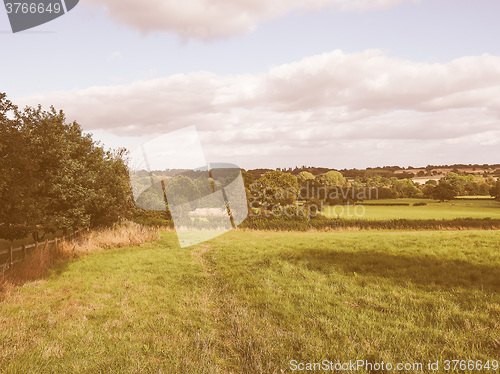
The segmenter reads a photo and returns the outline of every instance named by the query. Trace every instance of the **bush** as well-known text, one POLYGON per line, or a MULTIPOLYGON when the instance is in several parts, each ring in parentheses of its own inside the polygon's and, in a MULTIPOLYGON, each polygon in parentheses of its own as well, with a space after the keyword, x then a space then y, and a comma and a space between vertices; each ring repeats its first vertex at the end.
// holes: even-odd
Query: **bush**
POLYGON ((405 219, 383 220, 364 220, 330 219, 319 215, 317 218, 306 221, 298 219, 292 219, 285 217, 248 217, 239 227, 243 229, 280 231, 305 231, 313 229, 320 230, 417 230, 439 230, 448 229, 452 230, 465 229, 482 229, 487 230, 496 229, 500 229, 500 219, 496 219, 486 218, 482 219, 470 218, 461 218, 450 220, 417 220, 405 219))
POLYGON ((173 222, 170 213, 166 211, 158 211, 146 210, 137 208, 132 210, 129 214, 127 218, 131 221, 149 227, 161 226, 166 227, 173 227, 173 222))

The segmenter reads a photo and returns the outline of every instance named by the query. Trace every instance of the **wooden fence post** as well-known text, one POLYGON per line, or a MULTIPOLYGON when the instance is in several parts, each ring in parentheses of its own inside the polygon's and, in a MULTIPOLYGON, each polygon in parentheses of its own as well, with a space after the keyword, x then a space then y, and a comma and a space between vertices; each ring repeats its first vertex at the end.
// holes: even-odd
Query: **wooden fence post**
POLYGON ((54 242, 55 246, 55 253, 58 254, 58 240, 56 237, 54 242))
POLYGON ((13 264, 13 249, 11 245, 9 248, 10 264, 11 267, 13 264))
POLYGON ((24 243, 22 246, 23 259, 25 260, 26 258, 26 247, 24 243))
POLYGON ((45 242, 44 251, 47 251, 48 249, 48 238, 45 242))

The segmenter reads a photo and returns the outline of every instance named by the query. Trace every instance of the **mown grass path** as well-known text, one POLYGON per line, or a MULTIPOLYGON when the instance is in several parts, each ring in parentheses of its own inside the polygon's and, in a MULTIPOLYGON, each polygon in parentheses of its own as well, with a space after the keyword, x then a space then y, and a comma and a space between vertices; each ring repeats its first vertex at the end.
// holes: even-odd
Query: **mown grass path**
POLYGON ((499 360, 500 353, 500 231, 451 231, 447 232, 363 232, 299 233, 233 232, 192 248, 179 249, 174 233, 164 233, 160 242, 148 247, 113 250, 94 254, 62 265, 44 279, 30 283, 8 293, 0 305, 0 372, 15 373, 231 373, 273 373, 290 372, 290 360, 301 362, 368 360, 375 362, 424 362, 449 359, 499 360))

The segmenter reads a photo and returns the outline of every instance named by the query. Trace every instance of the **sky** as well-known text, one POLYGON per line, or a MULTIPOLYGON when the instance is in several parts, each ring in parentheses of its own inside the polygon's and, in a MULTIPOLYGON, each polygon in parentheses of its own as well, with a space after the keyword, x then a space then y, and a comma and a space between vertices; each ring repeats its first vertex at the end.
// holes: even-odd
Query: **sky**
MULTIPOLYGON (((341 169, 397 165, 402 167, 463 163, 467 164, 500 163, 500 21, 500 1, 493 0, 188 0, 181 2, 173 0, 82 0, 71 12, 51 22, 23 32, 12 34, 5 9, 0 9, 0 41, 3 52, 0 61, 0 90, 19 106, 38 105, 63 109, 69 122, 75 120, 106 147, 136 150, 155 139, 166 139, 171 132, 195 127, 207 162, 228 162, 247 169, 289 167, 306 165, 341 169)), ((165 155, 182 161, 190 152, 186 142, 165 140, 165 155)))

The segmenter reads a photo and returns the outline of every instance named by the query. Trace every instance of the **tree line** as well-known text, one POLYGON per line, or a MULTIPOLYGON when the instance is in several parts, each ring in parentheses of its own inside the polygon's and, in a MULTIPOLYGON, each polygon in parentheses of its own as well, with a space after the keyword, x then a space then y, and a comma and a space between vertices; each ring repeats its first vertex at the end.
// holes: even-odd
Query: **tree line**
POLYGON ((31 233, 36 240, 41 233, 68 232, 86 227, 93 227, 110 225, 120 220, 126 213, 131 201, 128 171, 125 161, 125 150, 107 151, 88 134, 83 134, 81 127, 77 122, 68 123, 63 111, 58 111, 52 107, 48 110, 42 110, 41 106, 21 109, 8 100, 6 94, 0 92, 0 238, 11 240, 23 238, 31 233))
MULTIPOLYGON (((386 177, 395 177, 399 179, 404 179, 416 177, 435 176, 443 173, 443 169, 447 169, 452 172, 478 175, 480 171, 485 177, 489 175, 496 176, 500 176, 500 164, 455 164, 451 165, 428 165, 424 167, 416 168, 411 166, 407 167, 394 166, 372 167, 368 167, 365 169, 344 169, 338 170, 344 177, 348 178, 381 176, 386 177)), ((321 175, 331 171, 337 171, 336 169, 308 166, 285 168, 277 168, 276 170, 289 173, 297 176, 302 172, 308 172, 315 176, 321 175)), ((252 169, 248 171, 254 179, 258 179, 265 173, 273 169, 252 169)))
MULTIPOLYGON (((67 122, 64 112, 55 109, 43 110, 40 106, 21 109, 11 102, 4 93, 0 93, 0 238, 10 240, 19 239, 31 234, 36 240, 41 233, 68 232, 82 228, 111 225, 127 215, 138 215, 139 210, 134 203, 124 149, 114 151, 105 149, 88 134, 84 134, 78 122, 67 122)), ((299 200, 306 204, 319 206, 319 203, 336 204, 372 198, 371 194, 362 194, 365 190, 376 189, 375 198, 432 198, 441 200, 470 195, 491 195, 500 198, 500 183, 490 176, 486 177, 455 173, 449 173, 438 181, 431 180, 423 184, 414 183, 411 179, 377 174, 367 173, 347 179, 343 173, 323 168, 308 168, 316 174, 303 170, 296 174, 297 170, 289 171, 260 169, 259 173, 242 171, 249 207, 253 208, 267 205, 290 206, 299 200), (305 188, 308 194, 300 195, 305 188)), ((198 180, 195 172, 186 172, 184 176, 190 180, 182 182, 182 196, 192 190, 193 199, 211 194, 211 187, 198 180)), ((163 192, 153 194, 153 189, 140 196, 139 206, 165 207, 163 192)), ((171 219, 166 206, 165 217, 171 219)), ((150 180, 146 171, 142 178, 150 180)), ((388 169, 389 174, 395 170, 388 169)))
POLYGON ((489 195, 500 198, 500 182, 491 176, 485 177, 450 172, 439 180, 430 180, 423 184, 415 182, 410 179, 401 179, 393 177, 385 177, 380 175, 359 177, 349 180, 341 173, 337 171, 329 171, 321 175, 315 175, 306 171, 302 171, 296 176, 291 173, 278 170, 266 171, 260 178, 255 178, 251 173, 243 171, 243 175, 250 209, 278 205, 283 206, 293 204, 298 201, 302 201, 308 204, 322 205, 319 203, 334 204, 340 204, 362 200, 375 199, 420 198, 429 198, 439 200, 449 200, 459 196, 468 196, 489 195))

